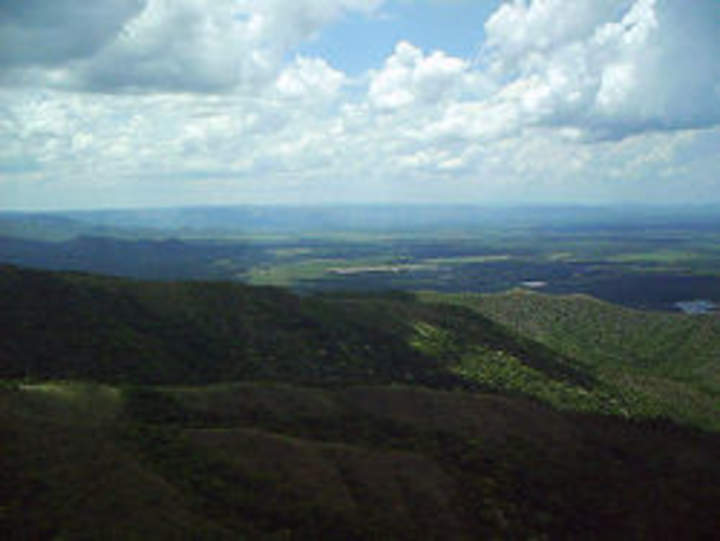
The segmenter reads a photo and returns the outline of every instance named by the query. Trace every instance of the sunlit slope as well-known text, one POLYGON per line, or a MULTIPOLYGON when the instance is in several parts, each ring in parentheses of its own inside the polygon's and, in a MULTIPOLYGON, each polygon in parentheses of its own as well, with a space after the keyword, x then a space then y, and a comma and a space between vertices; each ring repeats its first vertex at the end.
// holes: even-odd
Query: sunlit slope
POLYGON ((188 387, 116 387, 50 382, 43 384, 0 388, 0 433, 4 447, 0 459, 0 533, 3 539, 94 539, 99 535, 119 539, 271 539, 421 539, 534 538, 570 539, 665 538, 711 538, 720 526, 715 504, 720 496, 720 439, 665 423, 632 423, 621 419, 559 412, 530 400, 479 393, 437 391, 409 386, 355 386, 336 390, 254 382, 188 387))
POLYGON ((579 363, 597 377, 637 396, 649 414, 667 415, 678 420, 716 428, 720 427, 720 318, 713 314, 692 315, 632 310, 607 303, 582 295, 558 296, 520 290, 514 290, 503 294, 483 295, 466 294, 454 295, 422 294, 424 299, 468 307, 526 337, 537 341, 579 363))

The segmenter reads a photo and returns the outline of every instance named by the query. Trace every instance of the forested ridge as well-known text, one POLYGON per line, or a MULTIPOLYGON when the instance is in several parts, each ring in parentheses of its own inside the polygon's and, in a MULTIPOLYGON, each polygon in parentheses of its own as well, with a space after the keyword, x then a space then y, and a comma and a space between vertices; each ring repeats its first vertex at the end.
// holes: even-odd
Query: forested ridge
MULTIPOLYGON (((715 504, 720 500, 720 437, 694 408, 683 418, 672 405, 657 409, 639 386, 627 387, 597 359, 515 326, 479 304, 498 307, 501 300, 401 293, 340 293, 299 296, 281 289, 224 282, 151 282, 78 273, 55 273, 5 266, 0 268, 0 379, 0 441, 0 537, 10 539, 46 538, 95 539, 100 531, 115 538, 282 539, 456 539, 499 538, 598 539, 713 538, 720 526, 715 504)), ((611 306, 598 311, 606 321, 612 317, 611 306)), ((631 382, 641 377, 630 369, 631 382)))

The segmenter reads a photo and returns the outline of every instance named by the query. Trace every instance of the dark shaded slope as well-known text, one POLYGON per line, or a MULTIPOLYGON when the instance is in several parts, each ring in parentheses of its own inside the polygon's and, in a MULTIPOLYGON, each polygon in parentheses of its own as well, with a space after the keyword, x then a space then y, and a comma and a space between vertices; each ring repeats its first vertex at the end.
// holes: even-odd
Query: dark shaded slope
POLYGON ((207 387, 119 390, 72 384, 49 384, 0 391, 0 434, 6 444, 0 458, 0 500, 3 504, 0 527, 3 539, 53 538, 94 539, 100 533, 111 538, 194 539, 479 539, 714 539, 720 525, 716 507, 720 497, 719 437, 660 423, 635 423, 618 419, 557 412, 535 402, 494 395, 436 391, 406 386, 364 386, 335 390, 245 383, 207 387), (153 407, 160 404, 175 418, 158 419, 153 407))
POLYGON ((98 538, 117 539, 181 539, 190 531, 196 539, 237 539, 189 506, 193 499, 146 465, 136 453, 125 448, 114 435, 117 415, 122 408, 120 394, 113 389, 84 385, 27 388, 23 391, 0 389, 0 511, 0 538, 7 540, 51 539, 93 540, 98 538))
POLYGON ((0 339, 0 377, 77 378, 119 382, 201 382, 256 378, 322 382, 387 381, 411 378, 420 381, 431 379, 433 374, 443 370, 438 363, 412 348, 404 339, 376 322, 361 323, 333 304, 319 299, 297 297, 280 289, 247 287, 239 284, 194 282, 182 283, 140 282, 75 274, 57 274, 6 267, 0 268, 0 324, 4 331, 0 339))

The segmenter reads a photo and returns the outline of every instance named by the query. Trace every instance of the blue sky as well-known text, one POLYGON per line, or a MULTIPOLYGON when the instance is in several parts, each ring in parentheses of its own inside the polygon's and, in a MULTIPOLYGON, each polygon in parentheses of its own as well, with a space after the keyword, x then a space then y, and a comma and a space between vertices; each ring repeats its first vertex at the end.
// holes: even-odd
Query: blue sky
POLYGON ((469 59, 475 58, 483 41, 483 23, 499 5, 499 0, 395 1, 384 4, 379 14, 365 17, 344 17, 335 24, 321 30, 317 36, 298 48, 300 53, 325 58, 331 65, 352 75, 359 75, 380 65, 393 50, 399 41, 408 41, 417 44, 427 51, 442 50, 453 56, 469 59))
POLYGON ((447 203, 720 203, 720 2, 716 0, 505 0, 97 0, 82 7, 74 0, 0 0, 0 209, 101 208, 216 204, 447 203))

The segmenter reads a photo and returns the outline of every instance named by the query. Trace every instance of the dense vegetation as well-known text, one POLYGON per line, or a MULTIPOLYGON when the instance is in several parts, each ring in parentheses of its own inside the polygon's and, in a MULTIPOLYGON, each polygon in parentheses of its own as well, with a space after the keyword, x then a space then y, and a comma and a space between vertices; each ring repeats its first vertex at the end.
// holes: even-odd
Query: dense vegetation
POLYGON ((2 509, 0 533, 3 539, 53 538, 94 540, 100 532, 115 538, 280 539, 444 539, 503 538, 602 539, 713 538, 720 524, 715 504, 720 496, 720 441, 716 434, 704 434, 664 423, 631 423, 615 418, 561 413, 520 398, 431 390, 405 386, 350 387, 341 391, 281 385, 248 383, 186 388, 106 387, 87 384, 47 383, 0 390, 0 430, 4 447, 0 460, 2 509))
POLYGON ((622 391, 630 408, 628 412, 635 415, 662 415, 683 422, 718 430, 720 426, 720 321, 716 314, 689 315, 633 310, 613 305, 582 295, 561 296, 545 295, 520 289, 501 294, 489 295, 458 294, 452 295, 423 294, 424 299, 467 307, 506 326, 521 335, 536 341, 573 359, 602 382, 622 391))
MULTIPOLYGON (((0 266, 0 319, 5 332, 0 339, 0 376, 7 378, 76 378, 110 382, 151 383, 198 383, 245 379, 267 379, 314 383, 416 381, 459 382, 439 361, 411 347, 404 335, 412 330, 412 325, 385 310, 387 304, 405 305, 412 297, 374 297, 358 305, 357 299, 303 298, 277 288, 257 288, 223 282, 144 282, 79 274, 55 274, 0 266)), ((501 333, 498 339, 511 339, 501 333)))
POLYGON ((236 379, 261 378, 321 381, 382 381, 422 380, 443 374, 452 380, 451 369, 463 351, 474 344, 510 351, 550 377, 569 379, 586 385, 590 378, 572 369, 569 362, 546 348, 514 336, 486 318, 466 309, 444 305, 430 306, 416 302, 412 295, 393 293, 378 295, 335 294, 303 298, 273 287, 260 288, 221 282, 143 282, 81 274, 56 274, 0 266, 0 301, 6 333, 2 345, 7 354, 1 373, 3 377, 66 378, 87 378, 110 382, 158 383, 223 381, 236 379), (440 341, 431 332, 438 327, 448 338, 440 341))
POLYGON ((565 299, 526 293, 500 296, 332 293, 298 296, 285 290, 223 282, 151 282, 78 273, 57 273, 0 266, 0 345, 0 538, 94 539, 101 531, 114 538, 297 539, 641 538, 713 538, 720 524, 714 504, 720 500, 720 436, 700 429, 718 429, 715 387, 717 326, 711 317, 640 313, 576 297, 565 299), (652 394, 649 381, 693 390, 693 401, 683 393, 652 394))

